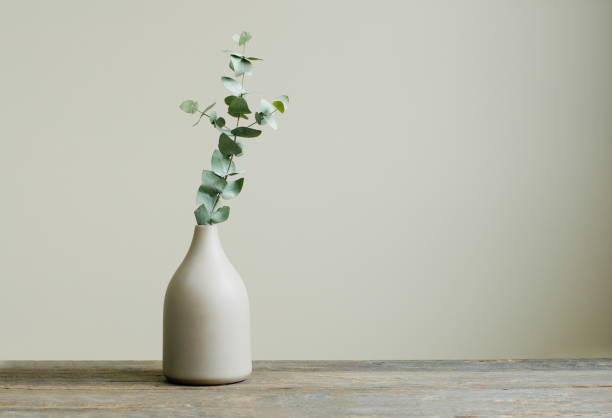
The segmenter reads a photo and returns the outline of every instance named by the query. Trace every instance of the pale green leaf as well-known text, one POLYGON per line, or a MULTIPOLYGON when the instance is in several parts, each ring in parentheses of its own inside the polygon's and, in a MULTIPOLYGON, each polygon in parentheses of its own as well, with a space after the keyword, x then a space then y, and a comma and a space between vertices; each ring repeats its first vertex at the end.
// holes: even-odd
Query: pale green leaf
POLYGON ((221 77, 222 82, 226 89, 230 91, 234 96, 239 96, 247 92, 242 88, 241 83, 234 79, 229 77, 221 77))
POLYGON ((211 111, 209 115, 209 120, 213 125, 218 117, 216 111, 211 111))
POLYGON ((195 113, 198 109, 198 103, 197 101, 189 100, 185 100, 180 104, 179 108, 185 112, 191 114, 195 113))
POLYGON ((272 129, 277 130, 278 128, 276 121, 272 116, 264 116, 262 119, 262 125, 269 125, 272 129))
POLYGON ((212 171, 208 170, 204 170, 202 173, 202 178, 201 187, 204 192, 211 193, 218 193, 222 191, 225 187, 227 183, 226 180, 221 177, 212 171))
POLYGON ((209 211, 204 204, 201 204, 194 212, 195 217, 198 225, 211 225, 212 223, 212 218, 209 212, 209 211))
POLYGON ((243 31, 240 35, 238 42, 240 47, 241 46, 243 45, 247 42, 252 38, 251 34, 245 31, 243 31))
POLYGON ((196 206, 204 205, 210 213, 217 198, 218 194, 200 186, 197 193, 196 202, 196 206))
POLYGON ((282 95, 278 97, 274 100, 282 102, 285 106, 287 106, 289 102, 289 97, 286 95, 282 95))
POLYGON ((275 107, 266 100, 261 98, 260 103, 260 111, 265 115, 269 115, 273 113, 275 111, 275 107))
POLYGON ((228 156, 224 155, 217 149, 215 149, 212 156, 211 161, 212 170, 219 176, 224 177, 235 170, 235 165, 233 160, 230 165, 230 160, 228 156))
POLYGON ((239 58, 234 56, 230 56, 231 63, 234 69, 234 75, 239 76, 243 74, 252 75, 252 63, 245 58, 239 58))
POLYGON ((215 211, 211 217, 211 223, 214 224, 224 222, 229 216, 230 211, 230 207, 228 206, 224 206, 217 209, 215 211))
POLYGON ((231 199, 237 196, 241 191, 243 187, 244 179, 245 178, 240 178, 239 180, 233 181, 228 182, 221 195, 224 199, 231 199))

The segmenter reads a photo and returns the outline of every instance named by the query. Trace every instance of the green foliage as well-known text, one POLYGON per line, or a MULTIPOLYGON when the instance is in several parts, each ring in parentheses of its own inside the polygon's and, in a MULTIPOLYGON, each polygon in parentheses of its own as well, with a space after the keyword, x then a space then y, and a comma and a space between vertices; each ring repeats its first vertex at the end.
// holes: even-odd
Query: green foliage
POLYGON ((203 170, 202 175, 202 180, 200 188, 203 192, 214 194, 215 193, 221 193, 226 186, 227 182, 224 178, 209 170, 203 170))
POLYGON ((230 59, 229 65, 234 77, 222 76, 221 81, 230 94, 224 98, 228 115, 236 119, 235 124, 226 121, 226 117, 217 115, 219 111, 210 111, 216 105, 213 103, 202 110, 198 107, 198 102, 194 100, 185 100, 179 106, 181 110, 189 114, 198 114, 194 127, 205 115, 219 134, 218 149, 214 149, 211 159, 211 170, 203 170, 201 181, 196 197, 196 209, 194 213, 198 225, 211 225, 222 222, 228 219, 230 212, 229 206, 224 205, 224 201, 236 197, 241 193, 244 183, 244 177, 229 182, 228 178, 245 172, 236 169, 234 158, 244 154, 244 144, 237 138, 254 138, 259 136, 263 131, 250 127, 256 124, 261 126, 268 125, 274 129, 278 128, 272 115, 277 112, 284 113, 289 101, 288 96, 280 96, 271 103, 261 99, 259 111, 254 114, 255 122, 250 123, 240 126, 241 121, 249 119, 247 115, 252 113, 247 100, 247 92, 244 88, 245 75, 251 75, 253 70, 253 63, 263 59, 245 54, 246 43, 253 38, 248 32, 244 31, 239 34, 235 34, 233 38, 240 48, 242 53, 226 50, 230 59), (235 127, 231 129, 227 126, 228 122, 235 127))
POLYGON ((240 76, 244 74, 248 75, 252 75, 252 63, 245 57, 240 57, 236 55, 232 54, 230 57, 230 61, 231 67, 234 71, 234 76, 240 76))
POLYGON ((288 96, 284 95, 282 95, 275 99, 272 104, 276 109, 282 113, 284 113, 285 109, 288 104, 289 100, 288 96))
POLYGON ((240 178, 239 180, 233 181, 228 182, 221 195, 224 199, 231 199, 235 197, 241 192, 244 182, 244 178, 240 178))
POLYGON ((213 153, 211 160, 211 164, 213 172, 219 176, 223 177, 227 177, 231 173, 235 172, 235 164, 229 159, 232 158, 225 155, 216 149, 213 153))
POLYGON ((197 101, 189 100, 185 100, 180 104, 179 108, 185 112, 188 113, 192 114, 198 111, 198 103, 197 101))
POLYGON ((251 113, 251 112, 246 101, 243 97, 236 97, 230 104, 228 107, 228 112, 231 116, 238 117, 242 115, 251 113))
POLYGON ((234 34, 232 38, 236 42, 241 46, 245 44, 252 38, 251 34, 245 31, 243 31, 240 35, 236 34, 234 34))
POLYGON ((261 130, 254 129, 246 127, 237 127, 232 130, 231 133, 236 136, 240 137, 249 138, 253 138, 258 136, 261 134, 261 130))
POLYGON ((273 129, 277 130, 277 125, 275 121, 272 116, 275 111, 275 107, 264 99, 261 99, 260 104, 260 111, 256 116, 256 120, 258 124, 263 125, 270 125, 273 129))
POLYGON ((202 204, 194 212, 198 225, 211 225, 225 221, 229 216, 230 208, 227 206, 219 207, 212 213, 202 204))
POLYGON ((214 204, 217 199, 217 192, 211 192, 200 185, 196 198, 196 208, 203 204, 207 209, 210 213, 212 211, 214 204))
MULTIPOLYGON (((232 96, 240 96, 246 93, 241 84, 241 83, 230 77, 221 77, 222 82, 225 87, 234 95, 232 96)), ((226 102, 226 104, 228 104, 229 105, 230 104, 226 102)))
POLYGON ((219 138, 219 142, 218 147, 220 151, 223 155, 229 156, 231 155, 238 156, 242 155, 243 151, 243 144, 239 141, 233 141, 230 137, 225 134, 221 134, 219 138))

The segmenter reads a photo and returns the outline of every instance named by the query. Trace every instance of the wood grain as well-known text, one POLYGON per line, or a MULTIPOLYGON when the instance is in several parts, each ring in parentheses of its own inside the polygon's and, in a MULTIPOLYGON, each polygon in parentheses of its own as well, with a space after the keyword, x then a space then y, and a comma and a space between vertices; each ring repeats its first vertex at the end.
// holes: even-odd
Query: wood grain
POLYGON ((0 416, 69 416, 82 414, 89 416, 204 416, 227 417, 259 416, 264 417, 369 416, 455 416, 459 417, 504 416, 612 416, 612 359, 590 359, 586 360, 460 361, 255 361, 253 375, 245 382, 231 385, 208 387, 186 387, 167 383, 162 375, 160 361, 68 361, 46 362, 16 361, 0 362, 0 416))

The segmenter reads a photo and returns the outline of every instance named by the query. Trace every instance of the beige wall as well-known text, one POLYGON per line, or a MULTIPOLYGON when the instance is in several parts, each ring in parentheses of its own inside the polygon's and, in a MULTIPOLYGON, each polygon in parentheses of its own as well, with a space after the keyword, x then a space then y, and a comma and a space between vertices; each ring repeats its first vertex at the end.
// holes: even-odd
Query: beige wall
POLYGON ((181 100, 221 101, 225 92, 217 78, 226 73, 226 56, 219 51, 232 47, 231 34, 244 28, 254 33, 249 52, 265 58, 246 83, 255 100, 287 92, 292 100, 288 113, 279 120, 280 129, 251 142, 239 165, 248 170, 245 188, 220 232, 227 252, 243 276, 251 296, 254 357, 259 359, 472 358, 612 356, 612 2, 608 1, 236 2, 3 2, 0 6, 0 157, 2 197, 0 247, 0 359, 148 359, 161 357, 161 318, 164 287, 186 251, 193 229, 194 194, 217 137, 207 125, 191 128, 191 120, 176 108, 181 100))

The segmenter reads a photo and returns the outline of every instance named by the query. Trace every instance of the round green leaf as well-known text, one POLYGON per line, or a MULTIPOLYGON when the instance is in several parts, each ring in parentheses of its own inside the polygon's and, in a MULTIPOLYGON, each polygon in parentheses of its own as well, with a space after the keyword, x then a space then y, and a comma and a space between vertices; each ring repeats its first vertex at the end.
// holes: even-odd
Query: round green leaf
POLYGON ((209 170, 203 170, 202 175, 202 180, 200 188, 205 192, 212 194, 215 193, 220 193, 225 187, 227 183, 225 179, 218 175, 214 172, 209 170))
POLYGON ((251 113, 251 112, 245 99, 241 97, 238 97, 230 103, 228 108, 228 112, 231 116, 238 117, 238 116, 251 113))
POLYGON ((214 224, 224 222, 229 216, 230 210, 229 206, 223 206, 218 209, 212 214, 211 219, 211 223, 214 224))
POLYGON ((185 100, 180 104, 179 108, 185 112, 191 114, 195 113, 198 109, 198 103, 197 101, 189 100, 185 100))
POLYGON ((211 225, 212 223, 212 219, 210 215, 209 210, 206 208, 204 204, 201 204, 194 212, 195 217, 198 225, 211 225))
POLYGON ((204 205, 207 209, 209 213, 211 212, 218 195, 217 193, 206 189, 200 186, 197 193, 196 200, 196 206, 204 205))
POLYGON ((218 175, 222 177, 229 175, 229 173, 235 171, 235 165, 232 161, 230 165, 230 160, 228 156, 223 155, 220 151, 216 149, 213 153, 211 160, 211 164, 213 172, 218 175))
POLYGON ((239 141, 235 141, 225 134, 221 134, 219 138, 219 142, 218 146, 220 151, 223 155, 229 156, 230 155, 239 156, 243 154, 243 144, 239 141))
POLYGON ((242 87, 241 83, 229 77, 221 77, 222 82, 225 87, 235 96, 239 96, 245 93, 246 92, 242 87))
POLYGON ((241 191, 243 187, 244 179, 245 178, 240 178, 239 180, 233 181, 228 182, 221 195, 224 199, 231 199, 237 196, 241 191))

